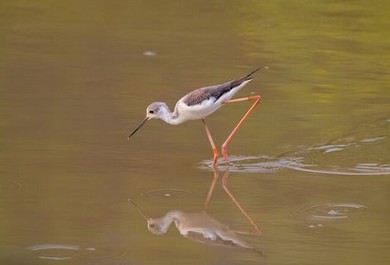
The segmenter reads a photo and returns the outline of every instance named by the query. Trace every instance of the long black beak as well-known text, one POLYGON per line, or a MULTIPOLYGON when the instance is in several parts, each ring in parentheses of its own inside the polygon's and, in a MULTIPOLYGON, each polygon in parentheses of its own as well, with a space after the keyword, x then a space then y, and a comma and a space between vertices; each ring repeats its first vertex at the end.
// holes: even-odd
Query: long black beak
POLYGON ((140 214, 145 220, 149 220, 149 218, 147 216, 137 204, 130 198, 128 198, 129 203, 130 203, 138 210, 140 214))
POLYGON ((131 137, 146 123, 147 120, 148 122, 149 118, 150 117, 146 117, 134 131, 129 135, 128 139, 130 140, 131 137))

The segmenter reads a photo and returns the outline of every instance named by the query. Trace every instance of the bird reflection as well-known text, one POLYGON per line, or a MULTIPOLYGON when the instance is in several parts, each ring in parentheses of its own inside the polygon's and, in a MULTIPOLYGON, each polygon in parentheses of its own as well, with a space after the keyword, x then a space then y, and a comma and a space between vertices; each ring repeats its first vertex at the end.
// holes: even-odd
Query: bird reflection
POLYGON ((239 247, 252 250, 262 255, 260 251, 251 246, 245 241, 239 237, 239 234, 244 234, 261 235, 261 231, 259 227, 247 213, 234 196, 228 187, 228 183, 229 169, 225 170, 222 179, 222 187, 240 211, 253 226, 253 230, 249 231, 241 231, 232 229, 227 225, 217 220, 206 213, 207 208, 219 177, 219 173, 217 168, 214 168, 214 174, 205 203, 203 211, 192 213, 176 210, 169 211, 164 216, 157 218, 148 217, 141 208, 131 199, 128 201, 137 208, 140 213, 146 220, 148 229, 151 233, 160 235, 166 233, 171 223, 174 223, 180 234, 187 238, 197 242, 210 245, 221 246, 239 247))

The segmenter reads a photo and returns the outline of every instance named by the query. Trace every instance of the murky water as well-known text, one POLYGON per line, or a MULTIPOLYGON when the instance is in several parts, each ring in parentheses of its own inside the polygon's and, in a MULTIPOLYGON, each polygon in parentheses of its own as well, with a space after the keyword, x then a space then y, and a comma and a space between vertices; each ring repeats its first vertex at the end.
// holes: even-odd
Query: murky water
MULTIPOLYGON (((91 1, 3 1, 0 5, 1 22, 0 61, 0 173, 0 259, 2 264, 362 264, 386 264, 390 262, 389 196, 390 184, 390 73, 390 9, 387 1, 356 2, 318 1, 134 1, 101 2, 91 1), (146 105, 154 101, 165 101, 173 108, 175 101, 193 88, 227 81, 240 76, 260 65, 268 65, 270 69, 257 74, 255 79, 237 95, 262 94, 262 102, 230 143, 231 166, 221 164, 217 171, 210 166, 212 154, 200 121, 192 121, 176 127, 152 120, 129 142, 126 137, 144 117, 146 105), (151 220, 174 219, 164 234, 156 235, 144 216, 151 220), (145 216, 129 202, 129 197, 137 203, 145 216)), ((218 146, 250 106, 244 102, 225 106, 207 120, 218 146)), ((168 221, 160 221, 153 225, 166 225, 168 221)))

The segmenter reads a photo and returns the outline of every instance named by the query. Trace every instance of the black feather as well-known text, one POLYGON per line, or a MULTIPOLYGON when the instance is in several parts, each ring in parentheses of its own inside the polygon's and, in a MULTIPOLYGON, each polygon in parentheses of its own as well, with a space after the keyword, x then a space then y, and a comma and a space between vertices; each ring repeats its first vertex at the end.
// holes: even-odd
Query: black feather
POLYGON ((240 86, 243 82, 253 79, 253 74, 262 69, 267 69, 267 66, 261 66, 243 77, 239 79, 216 85, 200 88, 193 91, 186 95, 184 102, 185 103, 190 106, 198 104, 212 97, 217 100, 223 95, 236 87, 240 86))

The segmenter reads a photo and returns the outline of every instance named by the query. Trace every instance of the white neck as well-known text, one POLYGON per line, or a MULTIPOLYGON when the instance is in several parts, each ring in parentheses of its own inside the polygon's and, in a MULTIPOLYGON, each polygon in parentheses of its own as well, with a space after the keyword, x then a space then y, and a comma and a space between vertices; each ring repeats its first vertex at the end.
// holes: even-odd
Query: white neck
POLYGON ((175 108, 174 112, 171 112, 168 107, 162 109, 162 113, 157 117, 159 118, 167 123, 171 124, 172 125, 176 125, 180 124, 185 121, 183 119, 182 121, 175 108))

